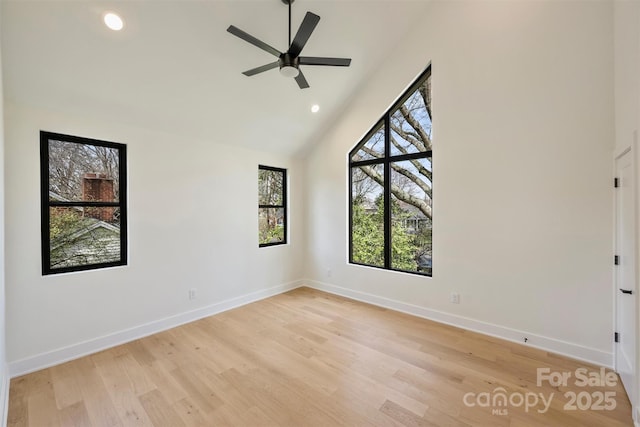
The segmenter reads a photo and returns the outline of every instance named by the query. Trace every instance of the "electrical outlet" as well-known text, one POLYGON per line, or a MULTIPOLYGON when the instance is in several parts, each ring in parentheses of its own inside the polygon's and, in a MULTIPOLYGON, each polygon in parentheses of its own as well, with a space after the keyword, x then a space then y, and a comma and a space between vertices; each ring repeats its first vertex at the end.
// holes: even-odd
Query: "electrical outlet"
POLYGON ((332 276, 332 271, 329 267, 326 272, 328 278, 331 278, 332 276))
POLYGON ((196 288, 193 288, 189 289, 189 299, 192 300, 196 299, 197 294, 197 290, 196 288))
POLYGON ((460 294, 456 293, 451 293, 450 296, 450 302, 454 304, 459 304, 460 302, 460 294))

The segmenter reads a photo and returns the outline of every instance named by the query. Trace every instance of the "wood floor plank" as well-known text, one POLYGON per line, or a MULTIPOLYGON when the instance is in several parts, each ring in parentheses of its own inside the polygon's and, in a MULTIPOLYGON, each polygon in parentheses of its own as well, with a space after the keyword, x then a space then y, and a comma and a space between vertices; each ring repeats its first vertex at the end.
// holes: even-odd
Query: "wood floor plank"
MULTIPOLYGON (((138 368, 145 373, 147 378, 154 383, 156 389, 161 391, 162 394, 166 401, 172 404, 188 397, 188 393, 181 387, 171 375, 169 370, 159 361, 154 363, 151 365, 142 365, 138 368)), ((171 368, 172 370, 176 367, 171 368)))
POLYGON ((207 417, 201 413, 197 405, 192 402, 189 398, 185 398, 178 401, 173 404, 172 408, 178 415, 182 420, 186 426, 203 426, 207 424, 207 417))
POLYGON ((537 368, 573 373, 579 368, 599 373, 599 367, 540 350, 306 288, 301 288, 44 370, 10 380, 8 425, 12 427, 73 426, 152 426, 156 427, 205 426, 376 426, 529 427, 544 426, 581 427, 600 426, 615 427, 632 426, 631 407, 619 379, 613 387, 538 384, 537 368), (614 410, 568 410, 569 394, 582 392, 594 396, 600 392, 614 393, 614 410), (547 408, 540 401, 530 407, 510 403, 506 406, 483 404, 501 392, 508 396, 535 394, 552 398, 547 408))
POLYGON ((153 390, 140 396, 139 397, 140 402, 155 427, 184 427, 185 425, 181 418, 173 408, 163 397, 159 390, 153 390))
POLYGON ((223 374, 224 378, 263 411, 268 418, 272 419, 279 425, 295 425, 292 418, 295 414, 291 411, 287 410, 287 403, 277 398, 269 387, 264 388, 257 382, 253 379, 252 374, 243 374, 233 368, 223 374))
POLYGON ((83 397, 83 401, 89 416, 92 426, 108 427, 123 426, 122 422, 114 406, 110 396, 98 371, 90 357, 78 359, 74 365, 76 372, 76 377, 83 397))
POLYGON ((91 422, 87 411, 83 401, 76 402, 77 403, 67 406, 60 411, 59 417, 61 425, 67 427, 79 427, 90 426, 91 422))
POLYGON ((50 368, 54 390, 56 402, 58 409, 62 409, 82 402, 83 397, 75 376, 75 372, 71 363, 66 363, 50 368))
MULTIPOLYGON (((145 426, 152 427, 152 423, 137 397, 139 387, 136 387, 136 383, 130 378, 126 364, 121 363, 126 354, 122 355, 114 355, 97 360, 94 356, 94 360, 98 372, 104 384, 122 424, 128 426, 145 426)), ((155 389, 155 387, 151 387, 148 391, 155 389)), ((108 351, 102 354, 109 355, 108 351)))
POLYGON ((409 427, 431 426, 436 427, 439 425, 427 420, 423 419, 410 411, 390 400, 386 400, 384 404, 380 407, 380 412, 388 415, 399 422, 403 425, 409 427))
POLYGON ((215 409, 223 404, 222 400, 220 399, 198 374, 196 366, 186 366, 183 368, 178 368, 171 372, 172 376, 188 394, 193 403, 197 406, 199 411, 206 414, 214 411, 215 409))
POLYGON ((61 425, 57 408, 56 409, 55 397, 52 388, 51 390, 43 391, 30 395, 28 399, 28 417, 31 424, 43 427, 56 427, 61 425))
POLYGON ((29 387, 28 380, 29 375, 27 375, 11 379, 10 383, 8 417, 7 424, 13 426, 29 426, 28 407, 28 397, 34 391, 29 387))

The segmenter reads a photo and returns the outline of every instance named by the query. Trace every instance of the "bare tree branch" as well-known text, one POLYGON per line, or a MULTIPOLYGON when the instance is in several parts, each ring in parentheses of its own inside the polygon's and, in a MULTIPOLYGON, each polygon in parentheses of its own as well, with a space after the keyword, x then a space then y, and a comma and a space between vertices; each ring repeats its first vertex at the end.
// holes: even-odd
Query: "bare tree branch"
POLYGON ((429 150, 431 147, 431 141, 429 136, 418 121, 415 119, 409 110, 405 105, 402 105, 399 110, 407 122, 418 134, 425 147, 429 150))
POLYGON ((396 185, 392 183, 391 189, 392 194, 399 200, 409 204, 419 209, 427 218, 432 219, 432 209, 430 205, 424 200, 418 198, 408 193, 403 191, 396 185))
MULTIPOLYGON (((392 183, 391 186, 391 192, 397 199, 413 206, 420 210, 427 218, 432 219, 432 208, 426 201, 414 196, 403 190, 398 186, 392 183)), ((384 186, 384 179, 375 169, 370 166, 360 166, 359 168, 372 179, 382 186, 384 186)))
POLYGON ((378 153, 371 149, 365 146, 364 146, 360 149, 363 151, 367 154, 368 154, 374 158, 382 158, 385 156, 382 154, 378 153))
POLYGON ((425 80, 424 84, 420 86, 419 91, 422 98, 428 114, 430 120, 432 119, 431 102, 431 79, 429 78, 425 80))
POLYGON ((391 124, 391 130, 407 142, 416 147, 417 151, 426 151, 426 148, 424 144, 421 140, 419 135, 415 132, 406 131, 400 126, 392 121, 391 124))
POLYGON ((414 174, 410 171, 400 166, 396 163, 390 163, 393 170, 409 179, 414 183, 431 199, 431 189, 421 178, 414 174))

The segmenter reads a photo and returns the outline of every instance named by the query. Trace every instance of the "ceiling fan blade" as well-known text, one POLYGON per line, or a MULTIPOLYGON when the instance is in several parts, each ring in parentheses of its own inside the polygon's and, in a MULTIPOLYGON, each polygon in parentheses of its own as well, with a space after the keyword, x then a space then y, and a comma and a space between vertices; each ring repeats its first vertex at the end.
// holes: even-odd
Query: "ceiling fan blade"
POLYGON ((271 46, 247 33, 232 25, 228 27, 227 31, 232 34, 261 49, 277 57, 281 56, 281 52, 280 52, 271 46))
POLYGON ((318 23, 321 17, 310 12, 307 12, 303 21, 288 51, 291 55, 298 56, 307 42, 311 34, 314 30, 318 23))
POLYGON ((312 65, 335 66, 349 66, 351 62, 351 58, 336 58, 314 57, 299 57, 299 64, 304 65, 312 65))
POLYGON ((241 74, 243 74, 247 76, 252 76, 259 73, 275 68, 279 66, 279 61, 275 61, 275 62, 268 64, 252 69, 246 71, 241 74))
POLYGON ((302 72, 301 70, 298 75, 298 76, 295 77, 295 79, 298 84, 298 85, 300 88, 301 89, 309 88, 310 87, 307 81, 302 72))

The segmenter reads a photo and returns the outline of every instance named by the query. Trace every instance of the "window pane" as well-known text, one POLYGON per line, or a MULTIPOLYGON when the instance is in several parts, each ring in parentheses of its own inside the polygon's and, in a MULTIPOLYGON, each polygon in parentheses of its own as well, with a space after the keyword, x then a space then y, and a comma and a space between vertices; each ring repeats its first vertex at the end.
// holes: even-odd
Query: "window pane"
POLYGON ((431 138, 432 131, 430 110, 430 78, 429 76, 415 92, 411 94, 401 107, 391 114, 390 120, 391 134, 391 141, 390 151, 392 156, 406 154, 428 151, 432 149, 431 138))
POLYGON ((352 262, 384 267, 384 199, 383 195, 384 169, 383 165, 372 165, 352 168, 352 216, 351 220, 352 230, 352 262))
POLYGON ((365 142, 361 145, 356 153, 352 156, 351 161, 357 161, 373 159, 380 158, 384 157, 385 152, 384 135, 384 127, 381 127, 365 142))
POLYGON ((259 205, 283 206, 283 190, 284 176, 283 172, 264 169, 259 169, 259 205))
POLYGON ((285 208, 259 208, 259 244, 264 244, 281 243, 285 241, 285 229, 284 225, 285 217, 285 208))
POLYGON ((49 199, 53 201, 94 201, 117 202, 119 195, 119 154, 118 149, 86 144, 82 144, 53 140, 49 140, 49 199))
POLYGON ((391 212, 392 218, 391 267, 395 269, 422 272, 431 274, 432 266, 432 205, 431 201, 432 187, 432 166, 430 157, 415 160, 391 163, 391 179, 392 183, 391 212))
POLYGON ((119 208, 53 207, 49 209, 50 215, 50 268, 54 269, 66 267, 90 265, 120 261, 121 257, 120 250, 120 213, 119 208))

